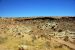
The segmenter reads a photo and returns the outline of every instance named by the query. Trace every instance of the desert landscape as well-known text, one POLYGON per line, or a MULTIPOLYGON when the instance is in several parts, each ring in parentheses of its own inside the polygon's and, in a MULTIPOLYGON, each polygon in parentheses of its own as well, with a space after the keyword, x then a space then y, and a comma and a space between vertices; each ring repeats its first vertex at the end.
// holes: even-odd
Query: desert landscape
POLYGON ((0 18, 0 50, 75 50, 75 17, 34 17, 32 18, 0 18))

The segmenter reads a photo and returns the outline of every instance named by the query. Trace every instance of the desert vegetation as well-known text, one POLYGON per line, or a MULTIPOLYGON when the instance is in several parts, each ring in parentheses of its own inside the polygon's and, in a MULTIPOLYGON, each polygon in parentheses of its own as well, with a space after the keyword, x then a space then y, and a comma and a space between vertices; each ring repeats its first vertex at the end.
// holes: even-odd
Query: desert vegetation
POLYGON ((75 44, 75 17, 38 17, 34 18, 0 18, 0 50, 75 50, 75 46, 74 48, 75 44))

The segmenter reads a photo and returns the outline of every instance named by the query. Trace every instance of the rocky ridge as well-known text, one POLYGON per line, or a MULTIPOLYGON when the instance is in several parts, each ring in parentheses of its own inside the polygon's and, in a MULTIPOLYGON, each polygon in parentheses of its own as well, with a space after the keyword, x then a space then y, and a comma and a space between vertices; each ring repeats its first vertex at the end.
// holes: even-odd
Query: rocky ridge
POLYGON ((38 17, 36 18, 0 18, 0 49, 3 50, 74 50, 75 48, 73 47, 72 46, 75 46, 75 17, 57 17, 59 18, 53 17, 38 17), (61 40, 62 43, 60 43, 61 40), (63 44, 64 41, 65 44, 63 44), (71 46, 69 46, 70 44, 71 46))

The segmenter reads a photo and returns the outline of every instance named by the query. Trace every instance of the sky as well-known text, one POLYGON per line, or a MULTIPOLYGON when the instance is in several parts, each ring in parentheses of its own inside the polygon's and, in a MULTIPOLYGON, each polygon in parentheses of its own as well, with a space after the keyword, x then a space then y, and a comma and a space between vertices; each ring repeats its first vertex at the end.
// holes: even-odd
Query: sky
POLYGON ((0 16, 5 17, 20 17, 33 16, 75 16, 75 0, 0 0, 0 16))

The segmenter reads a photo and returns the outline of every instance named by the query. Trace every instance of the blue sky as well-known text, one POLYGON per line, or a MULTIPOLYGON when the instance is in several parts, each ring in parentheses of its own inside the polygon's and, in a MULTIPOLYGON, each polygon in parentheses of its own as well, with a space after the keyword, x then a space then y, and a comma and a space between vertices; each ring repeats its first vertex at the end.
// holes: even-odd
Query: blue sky
POLYGON ((27 16, 75 16, 75 0, 0 0, 0 16, 4 17, 2 16, 6 17, 5 16, 11 17, 10 16, 14 17, 13 16, 15 17, 22 16, 22 17, 27 16))

